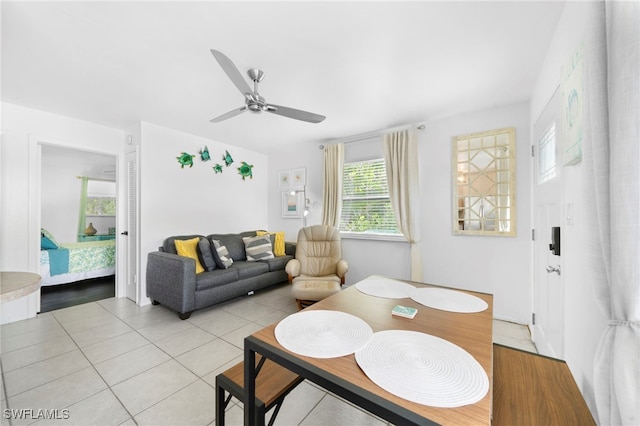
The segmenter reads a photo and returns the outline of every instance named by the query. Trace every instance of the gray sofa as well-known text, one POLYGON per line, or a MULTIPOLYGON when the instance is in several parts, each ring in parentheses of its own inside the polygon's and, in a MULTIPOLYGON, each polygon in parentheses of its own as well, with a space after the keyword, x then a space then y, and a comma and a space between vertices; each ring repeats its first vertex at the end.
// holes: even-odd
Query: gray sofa
MULTIPOLYGON (((212 234, 205 237, 200 235, 174 236, 165 239, 158 251, 149 253, 146 274, 147 295, 154 304, 162 304, 178 312, 180 319, 187 319, 194 310, 201 309, 276 284, 289 281, 285 268, 287 262, 293 258, 295 253, 295 243, 285 243, 286 255, 257 261, 247 261, 243 237, 256 237, 256 230, 236 234, 212 234), (211 243, 212 253, 215 258, 215 269, 196 274, 196 264, 193 258, 178 256, 174 241, 197 238, 207 238, 211 243), (226 269, 221 267, 219 258, 213 245, 213 240, 217 240, 226 247, 234 263, 226 269)), ((202 253, 198 251, 198 257, 202 260, 202 253)), ((273 244, 274 235, 271 239, 273 244)))

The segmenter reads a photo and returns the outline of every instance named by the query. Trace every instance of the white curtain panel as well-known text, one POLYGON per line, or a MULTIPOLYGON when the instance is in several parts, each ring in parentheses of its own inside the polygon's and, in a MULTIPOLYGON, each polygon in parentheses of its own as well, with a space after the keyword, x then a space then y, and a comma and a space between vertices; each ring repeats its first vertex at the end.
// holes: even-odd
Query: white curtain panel
POLYGON ((411 129, 385 134, 383 143, 390 199, 399 229, 411 246, 411 280, 421 282, 423 278, 421 249, 420 244, 421 237, 420 228, 420 207, 417 141, 415 130, 411 129))
POLYGON ((603 334, 594 362, 594 386, 599 422, 604 425, 640 425, 640 130, 640 2, 612 2, 593 2, 585 61, 585 165, 592 170, 591 183, 593 210, 591 223, 595 225, 598 238, 594 253, 600 255, 598 296, 610 318, 608 326, 603 334))
POLYGON ((342 203, 343 165, 344 167, 344 144, 340 143, 325 146, 324 151, 324 166, 323 199, 322 224, 339 227, 341 213, 342 203))

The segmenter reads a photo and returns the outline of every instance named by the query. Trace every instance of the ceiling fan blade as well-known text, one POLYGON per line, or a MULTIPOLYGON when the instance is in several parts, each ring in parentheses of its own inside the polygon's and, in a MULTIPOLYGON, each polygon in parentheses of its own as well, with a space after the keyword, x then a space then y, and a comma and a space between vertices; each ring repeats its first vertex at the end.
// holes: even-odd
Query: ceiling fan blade
POLYGON ((239 108, 233 110, 214 118, 209 121, 212 122, 220 122, 225 120, 236 116, 242 113, 247 110, 247 106, 246 105, 239 108))
POLYGON ((287 107, 271 104, 269 104, 265 110, 268 112, 286 117, 308 122, 314 123, 318 123, 323 121, 326 117, 321 115, 287 107))
POLYGON ((211 53, 220 65, 223 70, 243 95, 252 94, 253 92, 248 84, 245 79, 231 60, 227 56, 220 52, 214 49, 210 49, 211 53))

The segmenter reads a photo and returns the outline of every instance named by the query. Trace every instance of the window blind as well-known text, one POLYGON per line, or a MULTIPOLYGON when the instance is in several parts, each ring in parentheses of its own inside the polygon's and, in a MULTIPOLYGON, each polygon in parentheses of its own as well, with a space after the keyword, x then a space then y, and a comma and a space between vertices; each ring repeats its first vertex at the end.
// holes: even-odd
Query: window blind
POLYGON ((342 209, 340 223, 340 230, 350 232, 389 233, 397 234, 398 230, 389 197, 389 192, 386 177, 385 159, 372 160, 348 163, 344 164, 343 179, 343 188, 342 209))

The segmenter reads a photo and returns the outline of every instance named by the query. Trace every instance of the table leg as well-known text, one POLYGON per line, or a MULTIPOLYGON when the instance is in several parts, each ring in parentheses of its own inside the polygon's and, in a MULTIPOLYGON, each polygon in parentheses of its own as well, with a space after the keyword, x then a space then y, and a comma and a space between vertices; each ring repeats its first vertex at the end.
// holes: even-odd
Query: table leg
MULTIPOLYGON (((244 357, 245 381, 244 392, 245 390, 244 404, 244 421, 245 425, 252 426, 256 425, 258 420, 257 416, 255 400, 256 368, 255 363, 255 351, 250 348, 245 338, 244 350, 245 352, 244 357)), ((264 424, 264 416, 261 422, 261 424, 264 424)))
POLYGON ((224 426, 225 422, 225 410, 226 406, 225 401, 225 391, 219 383, 218 378, 216 378, 216 426, 224 426))

